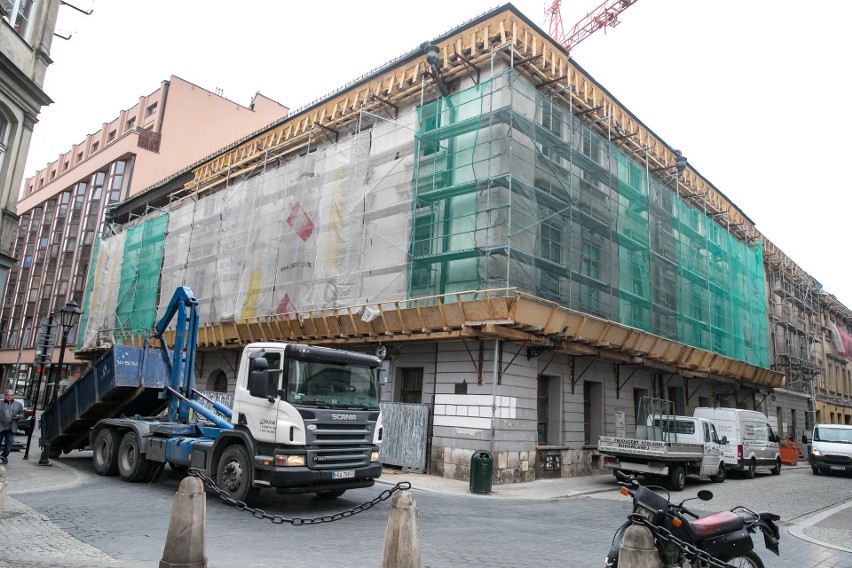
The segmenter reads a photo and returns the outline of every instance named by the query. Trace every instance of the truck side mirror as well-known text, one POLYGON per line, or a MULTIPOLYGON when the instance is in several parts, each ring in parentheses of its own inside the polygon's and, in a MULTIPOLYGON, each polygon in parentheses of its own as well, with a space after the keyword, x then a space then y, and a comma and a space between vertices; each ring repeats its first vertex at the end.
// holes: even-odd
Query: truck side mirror
POLYGON ((248 386, 249 392, 252 397, 263 398, 267 398, 268 396, 267 388, 269 372, 265 371, 252 371, 249 376, 248 381, 248 386))
POLYGON ((728 443, 727 437, 725 436, 724 435, 721 439, 720 444, 723 445, 727 445, 728 443))
POLYGON ((265 398, 270 394, 267 391, 269 382, 268 363, 266 359, 262 357, 251 359, 250 365, 251 371, 248 378, 248 386, 249 392, 252 397, 265 398))

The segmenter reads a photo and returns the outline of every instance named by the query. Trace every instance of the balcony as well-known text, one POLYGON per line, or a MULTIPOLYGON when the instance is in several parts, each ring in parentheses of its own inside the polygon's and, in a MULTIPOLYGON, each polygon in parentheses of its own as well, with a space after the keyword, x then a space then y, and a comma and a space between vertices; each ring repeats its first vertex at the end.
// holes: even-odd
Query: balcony
POLYGON ((160 133, 145 129, 140 129, 138 132, 138 140, 137 145, 139 147, 152 152, 159 153, 160 147, 161 137, 160 133))

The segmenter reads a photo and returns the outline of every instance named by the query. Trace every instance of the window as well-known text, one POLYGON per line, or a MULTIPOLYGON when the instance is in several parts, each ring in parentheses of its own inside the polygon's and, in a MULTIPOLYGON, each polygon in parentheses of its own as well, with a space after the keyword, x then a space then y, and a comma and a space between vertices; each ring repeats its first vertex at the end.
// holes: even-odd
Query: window
MULTIPOLYGON (((439 101, 422 106, 420 109, 420 120, 421 132, 426 133, 426 132, 435 130, 440 126, 439 101)), ((436 140, 430 142, 427 134, 422 144, 423 156, 434 154, 440 150, 440 143, 436 140)))
MULTIPOLYGON (((6 143, 7 129, 7 122, 1 113, 0 115, 0 167, 1 169, 4 161, 6 143)), ((29 191, 32 191, 32 186, 30 186, 29 191)))
POLYGON ((109 132, 108 137, 108 141, 111 142, 115 140, 116 136, 116 132, 117 131, 113 130, 109 132))
POLYGON ((582 246, 581 274, 595 279, 599 279, 600 256, 600 252, 599 248, 589 241, 585 240, 588 236, 588 234, 584 234, 584 240, 582 246))
POLYGON ((92 152, 96 152, 98 150, 99 146, 99 142, 93 142, 92 147, 92 152))
POLYGON ((562 230, 554 220, 550 219, 542 222, 540 234, 540 243, 541 257, 545 259, 558 264, 562 264, 562 230))
POLYGON ((126 121, 126 128, 127 130, 131 130, 135 127, 135 123, 136 119, 134 116, 126 121))
POLYGON ((218 369, 212 373, 208 379, 207 384, 207 390, 217 392, 228 392, 228 380, 225 372, 220 369, 218 369))
POLYGON ((422 368, 401 368, 400 402, 407 403, 422 403, 423 378, 424 372, 422 368))
POLYGON ((17 33, 26 40, 29 40, 30 24, 34 2, 33 0, 5 0, 5 8, 7 15, 3 18, 7 20, 17 33))
POLYGON ((146 110, 146 117, 147 117, 151 116, 157 112, 158 103, 155 102, 147 107, 146 110))

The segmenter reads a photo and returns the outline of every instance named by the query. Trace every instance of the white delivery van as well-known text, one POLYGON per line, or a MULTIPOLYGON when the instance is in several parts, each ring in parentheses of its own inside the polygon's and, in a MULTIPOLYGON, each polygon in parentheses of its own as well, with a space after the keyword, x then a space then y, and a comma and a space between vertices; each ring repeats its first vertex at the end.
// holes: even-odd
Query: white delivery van
POLYGON ((695 409, 694 416, 711 420, 716 426, 719 436, 727 438, 727 444, 722 448, 726 466, 730 470, 742 471, 748 478, 753 478, 758 470, 770 471, 774 475, 781 474, 780 439, 773 431, 766 415, 756 411, 730 408, 714 408, 700 407, 695 409))
POLYGON ((809 460, 814 475, 830 472, 852 472, 852 425, 828 424, 817 424, 814 428, 809 460))

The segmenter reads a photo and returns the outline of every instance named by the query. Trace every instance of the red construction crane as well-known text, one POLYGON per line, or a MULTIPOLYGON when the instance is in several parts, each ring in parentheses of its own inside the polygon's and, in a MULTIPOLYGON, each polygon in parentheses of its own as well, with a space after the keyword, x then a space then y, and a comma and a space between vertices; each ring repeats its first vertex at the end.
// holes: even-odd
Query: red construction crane
POLYGON ((586 38, 601 28, 614 27, 619 24, 618 16, 638 0, 607 0, 575 24, 567 34, 564 31, 561 15, 561 0, 553 0, 552 4, 545 11, 549 35, 569 52, 586 38))

